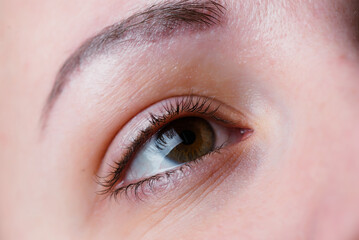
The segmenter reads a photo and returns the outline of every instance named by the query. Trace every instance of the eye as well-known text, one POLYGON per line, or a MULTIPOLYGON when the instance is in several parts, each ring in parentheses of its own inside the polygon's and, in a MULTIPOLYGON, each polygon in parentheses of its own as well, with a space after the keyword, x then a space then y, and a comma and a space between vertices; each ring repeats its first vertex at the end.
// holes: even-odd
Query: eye
POLYGON ((225 128, 198 117, 184 117, 176 120, 168 124, 159 131, 153 136, 148 141, 135 156, 124 178, 122 185, 135 182, 144 178, 149 177, 193 161, 218 149, 225 145, 226 141, 229 141, 231 133, 225 129, 225 128))
MULTIPOLYGON (((146 110, 134 118, 119 133, 111 145, 103 161, 113 167, 107 176, 101 177, 99 183, 104 188, 100 191, 105 194, 109 193, 114 197, 124 192, 137 197, 140 190, 143 196, 156 192, 159 188, 164 189, 164 186, 175 179, 179 181, 184 176, 190 178, 191 173, 183 174, 183 172, 198 164, 208 164, 211 159, 206 157, 213 153, 220 153, 222 149, 242 141, 248 137, 252 131, 243 121, 239 121, 232 109, 207 98, 190 96, 179 98, 169 99, 146 110), (235 118, 239 122, 231 122, 235 118), (132 141, 128 140, 136 136, 132 141), (200 161, 205 157, 206 161, 200 161)), ((243 120, 243 115, 238 119, 243 120)))

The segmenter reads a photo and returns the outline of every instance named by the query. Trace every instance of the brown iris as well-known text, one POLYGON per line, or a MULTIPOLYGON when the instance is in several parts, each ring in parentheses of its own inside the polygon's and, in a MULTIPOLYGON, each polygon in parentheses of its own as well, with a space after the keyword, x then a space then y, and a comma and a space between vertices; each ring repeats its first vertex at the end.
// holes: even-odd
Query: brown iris
POLYGON ((170 123, 162 129, 160 131, 157 136, 156 142, 157 147, 161 150, 172 146, 168 146, 168 142, 172 139, 176 138, 180 140, 180 143, 174 147, 169 152, 166 157, 172 160, 180 163, 184 163, 192 161, 213 151, 215 143, 215 134, 213 129, 211 125, 205 120, 201 118, 195 117, 186 117, 184 118, 178 119, 170 123))

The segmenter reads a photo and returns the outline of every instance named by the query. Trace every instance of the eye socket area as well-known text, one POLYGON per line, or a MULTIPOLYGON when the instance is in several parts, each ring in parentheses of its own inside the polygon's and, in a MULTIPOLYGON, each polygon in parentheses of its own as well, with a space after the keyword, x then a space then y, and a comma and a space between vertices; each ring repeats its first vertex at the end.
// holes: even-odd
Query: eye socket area
MULTIPOLYGON (((114 139, 107 151, 98 175, 99 193, 105 195, 116 196, 123 192, 130 196, 129 189, 136 194, 137 189, 141 190, 146 185, 160 185, 157 180, 160 178, 167 181, 172 173, 182 175, 182 169, 186 169, 187 180, 200 176, 193 176, 187 170, 207 168, 214 159, 210 153, 220 153, 229 146, 245 139, 250 136, 253 132, 249 126, 249 120, 244 114, 217 100, 198 96, 184 96, 171 98, 160 102, 144 110, 131 119, 127 124, 123 126, 114 139), (203 164, 198 163, 203 159, 203 164), (153 161, 148 161, 149 157, 153 161)), ((217 158, 221 157, 216 154, 217 158)))

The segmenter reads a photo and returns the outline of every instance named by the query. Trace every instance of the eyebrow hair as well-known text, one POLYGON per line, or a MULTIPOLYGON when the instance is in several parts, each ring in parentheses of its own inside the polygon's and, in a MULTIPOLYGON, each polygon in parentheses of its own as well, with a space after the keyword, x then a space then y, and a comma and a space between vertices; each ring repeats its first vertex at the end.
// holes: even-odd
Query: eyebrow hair
POLYGON ((143 11, 136 13, 129 17, 104 29, 98 34, 84 42, 64 63, 57 74, 54 84, 45 104, 42 114, 43 125, 44 125, 53 106, 66 85, 70 80, 70 75, 77 69, 95 55, 106 53, 113 47, 120 44, 132 43, 139 44, 149 42, 155 42, 162 39, 168 38, 184 31, 189 32, 201 31, 206 30, 215 25, 218 25, 223 20, 226 8, 216 0, 181 0, 179 1, 168 1, 152 5, 143 11))

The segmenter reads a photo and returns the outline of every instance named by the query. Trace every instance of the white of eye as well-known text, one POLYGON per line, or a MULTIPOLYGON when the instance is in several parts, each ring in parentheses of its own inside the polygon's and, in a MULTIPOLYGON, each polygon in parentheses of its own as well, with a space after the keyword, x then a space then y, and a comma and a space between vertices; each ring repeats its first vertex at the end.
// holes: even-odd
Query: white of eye
POLYGON ((129 182, 148 177, 155 175, 159 173, 166 171, 181 165, 177 163, 166 157, 170 151, 178 145, 182 143, 182 141, 178 134, 171 139, 165 137, 166 145, 163 149, 159 149, 156 144, 157 134, 151 137, 151 138, 145 145, 137 154, 131 165, 128 170, 124 181, 129 182))
MULTIPOLYGON (((183 140, 179 134, 175 131, 171 130, 169 135, 162 135, 164 144, 158 147, 158 142, 159 132, 152 136, 141 148, 137 153, 129 166, 123 179, 119 185, 123 185, 125 183, 131 183, 136 182, 141 180, 167 171, 178 167, 184 164, 186 164, 175 161, 167 156, 174 148, 183 143, 183 140)), ((231 137, 231 129, 217 124, 210 121, 205 120, 212 128, 215 137, 214 142, 214 148, 217 148, 225 144, 231 137)))

